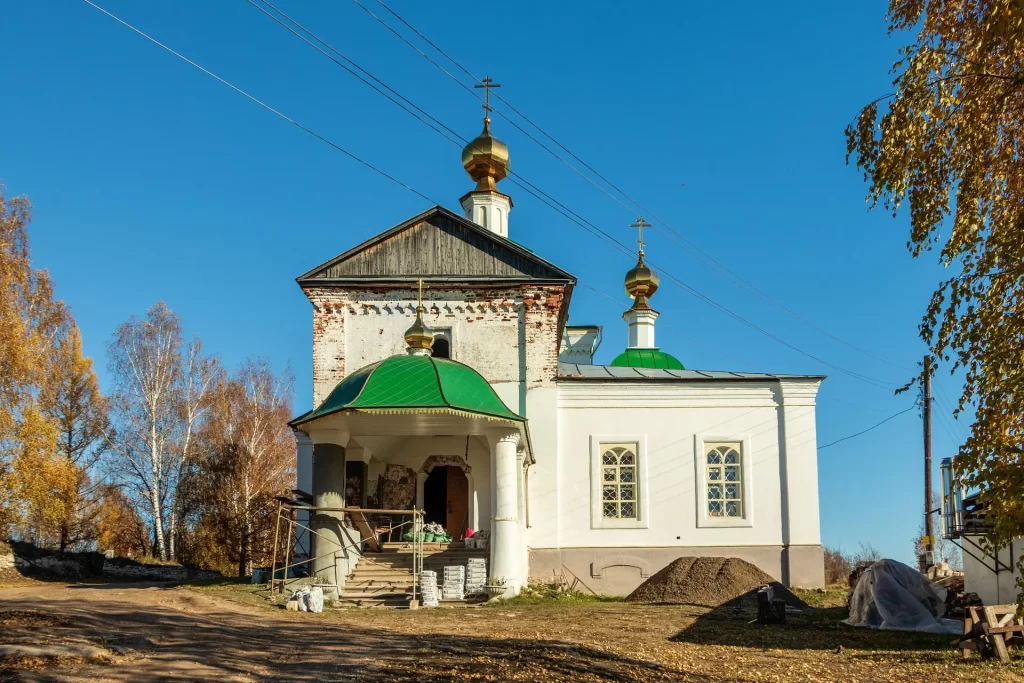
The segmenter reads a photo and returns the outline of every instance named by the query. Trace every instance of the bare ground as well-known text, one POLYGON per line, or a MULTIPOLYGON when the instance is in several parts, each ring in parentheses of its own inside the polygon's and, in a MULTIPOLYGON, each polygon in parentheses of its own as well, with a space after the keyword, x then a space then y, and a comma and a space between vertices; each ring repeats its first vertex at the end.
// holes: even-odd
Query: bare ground
POLYGON ((959 660, 943 637, 871 632, 842 626, 836 609, 818 609, 792 616, 788 626, 760 628, 746 624, 752 615, 729 608, 714 610, 688 605, 653 606, 624 603, 549 603, 416 611, 352 610, 313 615, 287 612, 266 602, 246 586, 221 586, 198 589, 139 584, 74 585, 44 584, 0 590, 0 680, 51 681, 406 681, 410 680, 565 681, 845 681, 1024 680, 1021 660, 1005 667, 989 662, 959 660))

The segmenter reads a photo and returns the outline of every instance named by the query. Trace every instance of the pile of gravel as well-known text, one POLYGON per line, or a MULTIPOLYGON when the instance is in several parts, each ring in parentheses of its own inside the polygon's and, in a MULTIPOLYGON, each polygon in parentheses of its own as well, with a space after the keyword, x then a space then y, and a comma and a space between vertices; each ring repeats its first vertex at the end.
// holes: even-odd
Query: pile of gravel
POLYGON ((784 599, 789 606, 807 608, 806 604, 773 578, 750 563, 736 558, 710 557, 684 557, 676 560, 652 576, 627 597, 626 601, 657 603, 691 604, 710 607, 747 602, 755 603, 757 590, 766 585, 774 586, 775 597, 784 599))

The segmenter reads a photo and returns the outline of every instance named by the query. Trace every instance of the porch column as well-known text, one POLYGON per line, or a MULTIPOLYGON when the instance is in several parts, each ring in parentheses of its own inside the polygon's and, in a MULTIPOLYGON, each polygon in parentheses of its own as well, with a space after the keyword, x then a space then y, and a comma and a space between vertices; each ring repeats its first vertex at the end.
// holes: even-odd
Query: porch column
POLYGON ((505 596, 517 595, 522 584, 520 565, 522 538, 518 512, 518 494, 517 447, 520 436, 518 430, 500 429, 487 432, 492 446, 492 459, 495 485, 494 496, 495 517, 491 526, 491 558, 490 577, 505 579, 505 596))
MULTIPOLYGON (((313 537, 313 555, 316 559, 312 563, 312 570, 314 574, 341 586, 347 573, 347 561, 342 550, 346 544, 346 537, 342 530, 344 513, 339 512, 315 511, 311 527, 317 532, 313 537)), ((341 508, 345 506, 345 450, 342 446, 331 443, 315 443, 313 457, 313 485, 314 505, 318 507, 341 508)))

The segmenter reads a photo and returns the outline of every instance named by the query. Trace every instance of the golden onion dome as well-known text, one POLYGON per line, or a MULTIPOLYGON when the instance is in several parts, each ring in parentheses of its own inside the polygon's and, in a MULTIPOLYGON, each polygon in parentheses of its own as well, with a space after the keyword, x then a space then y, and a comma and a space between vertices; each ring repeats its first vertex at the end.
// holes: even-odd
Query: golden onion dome
POLYGON ((434 341, 433 333, 425 324, 423 320, 423 314, 426 310, 420 303, 416 310, 416 319, 410 328, 409 327, 404 336, 410 354, 419 355, 430 355, 434 341))
POLYGON ((658 288, 660 281, 656 273, 646 266, 641 255, 637 265, 626 274, 625 281, 625 287, 628 294, 635 299, 634 308, 646 306, 646 300, 654 294, 658 288))
POLYGON ((497 191, 496 183, 507 176, 510 165, 508 147, 504 142, 491 135, 489 128, 490 118, 485 118, 483 132, 464 147, 462 155, 462 163, 471 178, 477 182, 477 190, 486 190, 497 191))

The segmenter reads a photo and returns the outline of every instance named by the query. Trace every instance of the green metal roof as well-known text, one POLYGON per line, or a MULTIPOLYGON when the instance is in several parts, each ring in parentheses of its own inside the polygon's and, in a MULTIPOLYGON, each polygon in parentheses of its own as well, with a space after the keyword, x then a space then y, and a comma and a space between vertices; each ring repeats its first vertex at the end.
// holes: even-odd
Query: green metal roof
POLYGON ((471 367, 454 361, 426 356, 393 356, 382 361, 357 370, 344 379, 316 409, 291 421, 293 427, 334 413, 351 410, 373 412, 459 412, 522 423, 525 419, 509 410, 484 378, 471 367))
POLYGON ((673 356, 654 348, 630 348, 612 360, 610 366, 624 367, 684 370, 683 364, 673 356))

